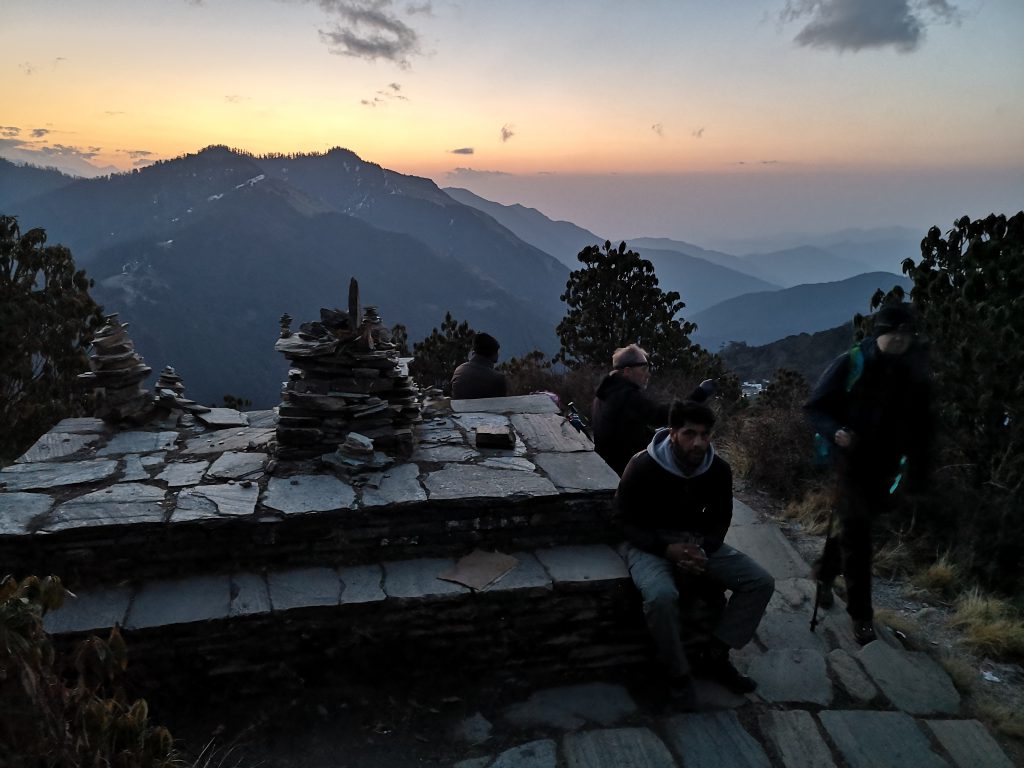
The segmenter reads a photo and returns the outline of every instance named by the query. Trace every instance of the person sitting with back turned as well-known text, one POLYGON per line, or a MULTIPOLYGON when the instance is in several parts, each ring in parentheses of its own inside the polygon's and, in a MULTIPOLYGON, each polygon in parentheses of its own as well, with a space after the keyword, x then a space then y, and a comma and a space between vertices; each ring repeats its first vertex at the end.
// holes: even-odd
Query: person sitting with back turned
MULTIPOLYGON (((592 405, 591 418, 595 450, 616 473, 621 476, 628 462, 636 453, 645 449, 657 428, 668 425, 669 404, 656 402, 644 394, 651 377, 648 353, 635 343, 615 350, 612 359, 613 370, 599 383, 592 405)), ((708 379, 702 382, 689 396, 689 401, 702 402, 715 393, 715 380, 708 379)))
POLYGON ((732 519, 732 476, 730 466, 716 453, 709 436, 715 421, 714 413, 704 404, 685 401, 671 405, 668 428, 659 429, 646 450, 631 458, 621 479, 615 496, 616 518, 627 541, 619 549, 642 596, 645 617, 659 655, 667 669, 673 699, 679 708, 692 709, 699 705, 691 674, 705 675, 737 693, 754 691, 757 683, 740 673, 729 660, 729 650, 742 647, 751 640, 774 590, 774 578, 753 559, 723 542, 732 519), (691 666, 681 638, 680 583, 687 583, 678 577, 688 577, 690 590, 709 585, 732 592, 712 635, 709 648, 691 666))
POLYGON ((471 358, 456 368, 451 381, 451 398, 456 399, 468 399, 502 397, 507 396, 507 383, 504 374, 494 370, 500 346, 497 340, 488 333, 479 332, 473 337, 471 358))

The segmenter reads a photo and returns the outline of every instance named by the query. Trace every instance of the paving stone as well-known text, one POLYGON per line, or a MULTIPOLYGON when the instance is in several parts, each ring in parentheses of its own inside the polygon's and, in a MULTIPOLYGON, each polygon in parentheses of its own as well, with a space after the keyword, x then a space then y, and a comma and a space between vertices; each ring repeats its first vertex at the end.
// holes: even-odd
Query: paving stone
POLYGON ((451 410, 456 414, 475 413, 495 413, 499 414, 516 413, 559 413, 558 408, 548 395, 526 395, 506 397, 462 400, 454 399, 450 401, 451 410))
POLYGON ((90 417, 76 417, 62 420, 50 431, 60 433, 101 433, 105 431, 107 427, 106 423, 102 419, 90 417))
POLYGON ((878 690, 857 661, 852 655, 842 648, 836 648, 828 654, 827 660, 830 668, 847 694, 857 702, 866 703, 874 699, 878 694, 878 690))
POLYGON ((576 730, 589 723, 608 727, 636 713, 638 708, 624 686, 605 683, 589 683, 585 684, 546 689, 533 693, 527 700, 508 707, 502 712, 502 719, 510 725, 525 729, 551 726, 567 730, 576 730))
POLYGON ((918 715, 941 714, 958 714, 960 707, 960 697, 947 674, 938 663, 925 653, 895 650, 883 642, 875 641, 865 646, 856 656, 866 671, 893 705, 900 710, 918 715))
POLYGON ((790 711, 770 711, 762 715, 759 719, 760 728, 779 755, 785 768, 835 768, 835 762, 812 715, 803 709, 790 711))
POLYGON ((118 461, 111 459, 91 459, 87 460, 46 463, 16 464, 0 469, 0 487, 10 491, 21 491, 36 490, 96 482, 112 477, 118 469, 118 461))
POLYGON ((339 604, 342 586, 339 575, 335 569, 326 567, 309 567, 282 571, 273 571, 268 574, 268 582, 272 606, 275 611, 314 606, 335 606, 339 604))
POLYGON ((460 466, 454 465, 428 474, 423 483, 431 500, 458 499, 479 497, 522 498, 556 495, 558 491, 552 483, 539 475, 493 469, 477 466, 460 466))
POLYGON ((534 555, 528 552, 516 552, 511 554, 519 561, 516 567, 495 582, 491 584, 484 590, 489 592, 508 591, 523 589, 551 589, 553 585, 551 579, 543 567, 534 555))
POLYGON ((827 643, 823 631, 811 632, 809 627, 811 608, 804 611, 781 610, 770 605, 756 631, 757 638, 767 649, 791 649, 795 648, 810 649, 823 653, 827 651, 827 643))
POLYGON ((221 428, 243 426, 249 426, 248 418, 242 413, 234 409, 221 407, 219 408, 212 408, 208 411, 197 414, 197 418, 206 425, 216 429, 221 428))
POLYGON ((480 457, 480 453, 476 450, 464 445, 417 445, 410 459, 415 462, 433 463, 456 462, 466 462, 480 457))
POLYGON ((246 452, 228 451, 215 460, 206 473, 207 477, 218 479, 257 479, 262 476, 268 457, 267 453, 257 452, 250 453, 246 452))
POLYGON ((178 438, 178 431, 161 431, 155 432, 143 431, 117 432, 105 446, 97 451, 97 456, 108 456, 134 453, 139 454, 165 451, 173 449, 178 438))
POLYGON ((208 461, 202 460, 189 462, 176 462, 168 465, 155 479, 164 481, 171 488, 197 485, 210 465, 208 461))
POLYGON ((425 501, 428 495, 418 480, 420 469, 416 464, 401 464, 371 476, 362 489, 362 507, 389 506, 425 501))
POLYGON ((752 524, 731 527, 726 536, 725 541, 754 559, 772 575, 777 579, 808 576, 809 567, 776 526, 769 524, 752 524))
POLYGON ((162 523, 166 517, 166 510, 162 503, 166 494, 162 488, 138 483, 119 483, 107 489, 95 491, 75 498, 58 506, 43 526, 46 531, 54 531, 82 527, 146 523, 162 523))
POLYGON ((257 428, 276 428, 278 417, 277 411, 273 409, 267 409, 256 411, 248 411, 244 413, 250 427, 257 428))
POLYGON ((513 470, 529 472, 535 472, 536 466, 526 458, 515 456, 492 456, 478 462, 478 466, 490 467, 496 469, 513 470))
POLYGON ((100 434, 80 434, 51 431, 41 436, 22 456, 17 459, 15 463, 29 463, 52 460, 69 456, 94 443, 99 442, 100 434))
POLYGON ((731 522, 731 526, 756 524, 760 522, 760 517, 751 507, 738 499, 733 498, 733 512, 731 522))
POLYGON ((254 483, 247 487, 239 483, 234 484, 225 483, 213 485, 199 485, 183 489, 178 493, 177 504, 171 519, 173 523, 227 517, 240 517, 254 514, 259 491, 258 486, 254 483))
POLYGON ((593 452, 593 444, 585 435, 574 428, 564 417, 556 413, 513 413, 510 418, 513 425, 525 444, 534 452, 569 452, 580 451, 593 452))
POLYGON ((507 416, 502 414, 488 413, 463 413, 461 414, 453 414, 453 423, 465 430, 471 436, 477 427, 501 428, 506 428, 511 426, 511 422, 507 416))
POLYGON ((619 477, 599 455, 589 451, 568 453, 542 453, 534 456, 534 461, 544 472, 559 490, 569 492, 598 490, 613 493, 618 486, 619 477))
POLYGON ((384 575, 382 567, 378 564, 355 566, 339 569, 339 575, 342 586, 340 601, 341 605, 350 604, 357 604, 384 601, 387 597, 382 587, 384 575))
MULTIPOLYGON (((453 731, 454 739, 473 745, 478 745, 488 741, 494 728, 491 722, 478 711, 456 725, 453 731)), ((492 757, 482 759, 481 765, 490 766, 493 761, 492 757)))
POLYGON ((455 427, 451 420, 445 420, 446 424, 421 425, 416 431, 416 441, 422 445, 440 445, 445 444, 467 446, 467 440, 462 431, 455 427))
POLYGON ((629 573, 622 559, 614 550, 604 545, 574 545, 537 550, 535 554, 556 584, 590 581, 629 579, 629 573))
POLYGON ((165 452, 159 452, 157 453, 143 455, 140 460, 141 464, 146 468, 150 468, 163 465, 165 460, 165 452))
POLYGON ((88 591, 77 591, 75 597, 66 597, 64 603, 58 610, 47 613, 43 618, 44 628, 48 633, 55 635, 100 630, 124 624, 133 590, 127 586, 114 586, 107 588, 95 588, 88 591))
POLYGON ((822 651, 807 649, 770 650, 753 662, 748 674, 758 683, 757 695, 768 702, 803 703, 829 707, 833 698, 832 685, 827 673, 825 659, 822 651))
POLYGON ((227 575, 208 576, 204 575, 177 580, 166 580, 144 583, 132 601, 125 624, 127 629, 142 629, 226 618, 230 614, 231 580, 227 575))
POLYGON ((296 514, 354 508, 355 492, 352 487, 333 475, 297 475, 288 478, 280 477, 271 477, 262 500, 264 506, 289 514, 296 514))
POLYGON ((18 492, 0 492, 0 536, 13 535, 20 535, 28 533, 28 526, 33 519, 44 515, 52 508, 54 500, 47 494, 18 492))
POLYGON ((186 440, 184 449, 180 453, 184 456, 204 456, 232 451, 262 450, 274 437, 276 429, 272 428, 263 428, 249 427, 241 429, 226 429, 208 433, 186 440))
POLYGON ((681 757, 685 768, 720 768, 725 765, 731 768, 770 768, 770 762, 762 747, 741 725, 735 713, 730 711, 689 714, 673 716, 666 723, 667 737, 670 745, 681 757))
POLYGON ((486 756, 471 758, 457 762, 453 766, 453 768, 490 768, 494 760, 494 755, 490 756, 486 756))
POLYGON ((620 728, 595 730, 579 733, 567 733, 563 740, 563 751, 568 768, 676 768, 676 764, 664 743, 648 728, 620 728))
POLYGON ((902 712, 850 710, 846 711, 824 711, 819 714, 820 721, 850 768, 948 768, 949 764, 932 750, 928 740, 910 715, 902 712))
POLYGON ((123 458, 124 470, 120 478, 119 482, 136 482, 150 479, 149 474, 145 467, 141 461, 141 456, 137 454, 126 454, 123 458))
POLYGON ((470 589, 461 585, 438 579, 437 575, 454 566, 454 560, 443 558, 426 558, 422 559, 390 562, 384 563, 385 578, 384 583, 384 591, 389 597, 404 598, 416 598, 471 593, 470 589))
POLYGON ((976 720, 930 720, 925 723, 952 759, 956 768, 1013 768, 1011 761, 982 723, 976 720))
POLYGON ((260 574, 250 573, 241 573, 232 575, 230 597, 231 595, 229 615, 233 618, 240 616, 269 613, 271 609, 269 590, 266 578, 260 574))
POLYGON ((554 740, 544 739, 533 741, 513 747, 503 752, 495 759, 493 763, 489 763, 489 768, 557 768, 557 746, 554 740))

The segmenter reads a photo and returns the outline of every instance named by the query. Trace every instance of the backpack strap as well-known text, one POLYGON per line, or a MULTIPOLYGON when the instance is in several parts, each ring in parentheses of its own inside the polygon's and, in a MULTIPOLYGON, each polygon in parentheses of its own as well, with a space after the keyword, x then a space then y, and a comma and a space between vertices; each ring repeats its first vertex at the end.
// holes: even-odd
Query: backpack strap
POLYGON ((848 354, 850 363, 846 381, 846 393, 851 392, 853 388, 863 373, 864 367, 864 354, 859 344, 851 348, 848 354))

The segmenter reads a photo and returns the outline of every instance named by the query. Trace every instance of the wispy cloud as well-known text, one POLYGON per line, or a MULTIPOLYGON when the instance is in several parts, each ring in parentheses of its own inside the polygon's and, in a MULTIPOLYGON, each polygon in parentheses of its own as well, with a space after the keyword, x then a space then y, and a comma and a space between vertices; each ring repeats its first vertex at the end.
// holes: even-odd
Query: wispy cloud
MULTIPOLYGON (((336 20, 331 28, 319 32, 321 38, 329 47, 332 53, 371 60, 385 59, 405 68, 409 67, 409 57, 420 53, 419 37, 417 32, 394 13, 391 0, 317 0, 318 6, 336 20)), ((421 14, 425 12, 424 6, 410 6, 405 9, 408 15, 421 14)))
POLYGON ((32 62, 25 62, 18 64, 19 67, 26 76, 31 76, 39 73, 46 69, 50 71, 56 70, 57 66, 62 63, 67 62, 67 58, 62 56, 53 58, 46 64, 42 65, 32 62))
POLYGON ((126 114, 124 111, 112 110, 108 110, 104 112, 104 116, 111 117, 126 114))
POLYGON ((662 123, 656 123, 651 125, 651 129, 658 137, 663 137, 664 131, 662 123))
POLYGON ((502 126, 500 133, 501 137, 501 141, 504 143, 508 141, 515 135, 514 128, 511 124, 506 123, 506 124, 502 126))
POLYGON ((0 126, 0 137, 9 138, 15 137, 19 135, 21 130, 19 127, 11 126, 0 126))
POLYGON ((449 150, 449 153, 453 154, 462 155, 474 155, 474 148, 470 147, 465 147, 449 150))
POLYGON ((698 139, 702 138, 705 131, 705 126, 699 127, 690 132, 693 137, 698 139))
POLYGON ((407 15, 412 16, 416 15, 433 16, 433 10, 432 3, 428 1, 429 2, 415 3, 407 3, 406 8, 407 15))
POLYGON ((863 49, 891 47, 903 52, 910 52, 918 48, 929 24, 959 22, 959 10, 946 0, 789 0, 779 16, 783 23, 799 21, 805 24, 794 39, 799 45, 841 51, 858 51, 863 49))
POLYGON ((244 96, 236 94, 229 94, 224 96, 225 102, 233 104, 237 104, 249 99, 249 97, 244 96))
POLYGON ((453 180, 469 180, 487 178, 504 177, 512 175, 506 172, 490 170, 479 170, 466 167, 458 167, 446 173, 446 178, 453 180))
POLYGON ((40 138, 44 137, 51 132, 49 129, 41 128, 35 128, 31 130, 30 135, 34 138, 40 138))
POLYGON ((38 67, 29 62, 23 62, 18 65, 19 67, 26 76, 30 76, 34 75, 38 71, 38 67))

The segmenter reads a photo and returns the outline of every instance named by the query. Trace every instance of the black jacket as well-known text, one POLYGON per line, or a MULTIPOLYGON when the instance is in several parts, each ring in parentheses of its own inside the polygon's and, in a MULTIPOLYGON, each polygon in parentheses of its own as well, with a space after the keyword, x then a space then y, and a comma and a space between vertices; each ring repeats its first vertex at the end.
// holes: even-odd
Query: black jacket
POLYGON ((611 373, 601 381, 592 404, 591 419, 594 438, 595 450, 615 472, 621 476, 628 462, 637 452, 645 449, 657 428, 667 425, 669 405, 657 403, 646 396, 641 388, 618 373, 611 373))
POLYGON ((494 369, 494 363, 491 359, 485 358, 473 353, 469 361, 461 364, 455 369, 451 383, 451 398, 456 399, 466 399, 504 397, 507 393, 507 384, 504 374, 494 369))

